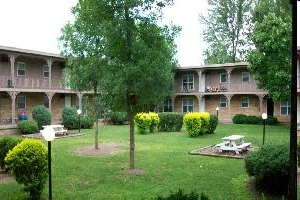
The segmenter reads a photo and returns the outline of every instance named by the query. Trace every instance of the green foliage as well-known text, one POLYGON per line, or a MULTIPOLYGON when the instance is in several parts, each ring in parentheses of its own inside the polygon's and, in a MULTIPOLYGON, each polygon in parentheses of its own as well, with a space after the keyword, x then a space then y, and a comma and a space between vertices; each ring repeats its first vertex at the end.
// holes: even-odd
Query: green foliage
POLYGON ((247 115, 243 114, 236 114, 232 119, 233 123, 236 124, 245 124, 247 115))
POLYGON ((208 129, 208 134, 210 134, 214 133, 214 132, 218 125, 218 117, 215 115, 210 115, 210 117, 208 129))
POLYGON ((269 125, 277 125, 278 123, 278 119, 276 117, 272 116, 268 116, 268 118, 266 120, 266 124, 269 125))
POLYGON ((39 129, 40 131, 42 128, 42 126, 49 125, 51 124, 51 114, 49 110, 43 105, 38 105, 40 106, 35 106, 32 111, 32 116, 34 121, 36 121, 39 129))
POLYGON ((39 130, 37 123, 35 121, 25 120, 23 121, 19 121, 17 125, 17 127, 21 132, 23 134, 30 134, 37 133, 39 130))
POLYGON ((255 74, 255 78, 258 82, 258 87, 268 91, 268 95, 275 101, 284 100, 290 100, 291 82, 291 43, 292 25, 291 4, 285 0, 276 0, 276 2, 268 0, 261 0, 256 3, 255 7, 252 11, 253 15, 253 19, 252 24, 254 24, 254 29, 250 36, 251 39, 255 47, 248 52, 247 59, 250 71, 255 74))
POLYGON ((300 167, 300 140, 297 145, 297 157, 298 163, 298 167, 300 167))
POLYGON ((245 166, 247 173, 255 178, 255 182, 258 187, 263 189, 264 191, 271 192, 275 194, 287 194, 288 179, 289 173, 289 144, 266 144, 259 149, 255 151, 248 153, 245 158, 245 166))
POLYGON ((5 170, 6 171, 7 171, 5 160, 4 160, 6 156, 10 149, 11 151, 18 143, 22 141, 21 139, 14 139, 9 137, 5 137, 0 140, 0 168, 5 170))
POLYGON ((158 131, 165 132, 177 131, 178 132, 180 131, 183 125, 183 113, 169 112, 161 112, 163 113, 158 113, 159 121, 160 119, 158 126, 158 131))
POLYGON ((109 117, 113 124, 122 125, 126 122, 127 118, 127 116, 126 112, 111 112, 110 114, 109 112, 109 117))
POLYGON ((135 115, 134 120, 135 123, 139 132, 139 134, 146 134, 146 133, 148 129, 150 133, 154 132, 154 131, 157 127, 159 123, 159 118, 157 113, 150 112, 148 113, 139 113, 135 115))
POLYGON ((78 129, 79 127, 79 117, 77 112, 75 108, 73 107, 64 107, 62 111, 62 124, 68 129, 78 129))
POLYGON ((41 196, 42 191, 45 185, 46 179, 48 174, 47 171, 47 149, 41 141, 32 139, 25 139, 13 148, 7 155, 5 159, 6 163, 10 173, 15 176, 17 182, 24 185, 24 190, 29 192, 30 198, 34 200, 39 200, 41 196))
POLYGON ((209 200, 210 198, 206 195, 202 193, 200 195, 196 193, 193 190, 189 195, 188 193, 184 193, 180 188, 177 192, 173 193, 171 192, 169 196, 165 197, 159 196, 154 200, 209 200))
POLYGON ((94 123, 94 119, 93 121, 92 117, 86 116, 82 116, 80 120, 81 120, 81 128, 88 129, 94 128, 93 127, 94 123))
POLYGON ((185 115, 183 120, 186 127, 187 132, 190 137, 197 137, 204 134, 209 133, 209 127, 210 117, 209 113, 205 112, 200 113, 198 112, 191 112, 193 113, 188 113, 185 115))
POLYGON ((251 17, 250 12, 250 8, 253 1, 237 0, 229 0, 225 1, 221 0, 206 0, 210 8, 207 15, 200 16, 200 23, 204 25, 205 28, 202 34, 204 39, 209 46, 204 52, 205 62, 207 64, 235 62, 239 61, 244 60, 245 54, 247 49, 249 45, 249 39, 247 36, 251 30, 250 19, 251 17))
POLYGON ((262 122, 262 120, 261 116, 258 116, 250 115, 245 118, 246 119, 245 124, 258 124, 262 122))

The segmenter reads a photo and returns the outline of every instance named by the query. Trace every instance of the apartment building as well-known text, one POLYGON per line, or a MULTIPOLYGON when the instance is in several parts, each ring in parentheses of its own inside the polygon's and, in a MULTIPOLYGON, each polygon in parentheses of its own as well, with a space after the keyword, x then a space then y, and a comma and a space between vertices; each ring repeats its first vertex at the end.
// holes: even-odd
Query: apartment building
POLYGON ((76 92, 64 86, 62 77, 65 66, 65 59, 59 55, 48 53, 10 47, 0 46, 0 124, 15 124, 20 114, 25 112, 29 119, 32 119, 32 110, 35 105, 44 105, 49 108, 52 114, 52 121, 53 123, 61 121, 62 108, 65 106, 71 106, 81 108, 82 106, 81 102, 82 98, 85 93, 76 92))
POLYGON ((259 116, 264 112, 271 116, 277 117, 280 122, 290 122, 290 102, 283 101, 279 102, 273 102, 268 96, 267 91, 258 88, 253 74, 250 73, 247 62, 238 63, 217 64, 189 67, 181 67, 176 70, 174 85, 174 95, 169 99, 164 102, 163 111, 188 112, 201 112, 205 111, 216 115, 218 111, 219 120, 222 122, 232 122, 232 117, 236 114, 240 114, 255 115, 259 116), (216 110, 217 106, 220 110, 216 110))

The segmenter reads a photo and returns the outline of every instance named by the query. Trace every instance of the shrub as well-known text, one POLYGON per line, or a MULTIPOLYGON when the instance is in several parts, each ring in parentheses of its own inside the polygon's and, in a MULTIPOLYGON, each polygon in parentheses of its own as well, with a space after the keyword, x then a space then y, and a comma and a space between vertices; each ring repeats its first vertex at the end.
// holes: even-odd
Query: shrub
POLYGON ((73 107, 64 107, 62 111, 62 124, 68 129, 78 129, 79 127, 79 117, 75 108, 73 107))
POLYGON ((209 200, 210 198, 206 195, 202 193, 199 195, 196 193, 192 191, 190 194, 185 194, 180 188, 179 191, 174 193, 171 193, 169 196, 165 197, 158 196, 155 200, 209 200))
POLYGON ((268 118, 266 120, 266 124, 269 125, 277 125, 278 123, 278 119, 277 118, 272 116, 268 116, 268 118))
POLYGON ((19 121, 17 125, 17 127, 21 132, 23 134, 30 134, 37 133, 39 130, 37 123, 35 121, 31 121, 26 120, 22 121, 19 121))
POLYGON ((168 132, 173 131, 180 131, 183 125, 183 115, 182 113, 166 112, 162 112, 164 113, 159 113, 158 116, 159 118, 158 131, 168 132))
POLYGON ((21 142, 21 139, 14 139, 9 137, 5 137, 0 140, 0 168, 6 171, 7 171, 5 160, 4 160, 6 156, 10 149, 11 151, 17 144, 21 142))
POLYGON ((214 133, 215 129, 217 128, 218 122, 218 117, 215 115, 210 115, 210 117, 208 129, 208 134, 210 134, 214 133))
POLYGON ((149 132, 154 132, 155 128, 157 128, 157 127, 159 123, 159 118, 157 113, 150 112, 148 113, 139 113, 135 115, 134 120, 135 123, 140 134, 146 134, 147 130, 149 130, 149 132))
POLYGON ((109 117, 113 124, 119 125, 123 125, 126 121, 127 120, 127 116, 126 112, 111 112, 109 115, 109 117))
POLYGON ((297 145, 297 153, 298 163, 298 167, 300 167, 300 140, 297 145))
POLYGON ((149 129, 150 133, 153 133, 154 131, 157 127, 159 123, 159 119, 158 114, 153 112, 149 112, 148 114, 150 118, 150 122, 149 129))
POLYGON ((43 105, 38 105, 40 106, 35 106, 32 111, 32 116, 34 121, 36 121, 39 129, 40 131, 42 128, 42 126, 46 125, 50 125, 51 123, 51 114, 49 110, 43 105))
POLYGON ((245 122, 243 123, 248 124, 258 124, 262 122, 262 120, 260 116, 250 115, 251 116, 246 116, 245 118, 245 122))
POLYGON ((246 121, 246 117, 248 117, 244 114, 236 114, 232 119, 233 123, 236 124, 244 124, 246 121))
POLYGON ((83 116, 85 117, 81 117, 81 128, 88 129, 89 129, 93 128, 94 122, 94 121, 91 117, 87 116, 83 116))
POLYGON ((42 191, 45 185, 46 179, 48 174, 47 171, 47 149, 41 141, 32 139, 25 139, 14 147, 7 155, 5 159, 8 168, 10 173, 15 176, 17 182, 24 185, 25 191, 29 192, 30 199, 40 199, 42 191))
POLYGON ((287 190, 289 171, 289 148, 287 144, 265 144, 258 150, 248 153, 245 158, 245 166, 247 173, 255 178, 255 184, 259 187, 266 191, 271 192, 275 194, 287 194, 287 190))
POLYGON ((183 120, 186 127, 188 133, 190 137, 196 137, 198 136, 209 132, 209 123, 210 117, 209 113, 205 112, 200 113, 198 112, 193 112, 185 115, 183 120))

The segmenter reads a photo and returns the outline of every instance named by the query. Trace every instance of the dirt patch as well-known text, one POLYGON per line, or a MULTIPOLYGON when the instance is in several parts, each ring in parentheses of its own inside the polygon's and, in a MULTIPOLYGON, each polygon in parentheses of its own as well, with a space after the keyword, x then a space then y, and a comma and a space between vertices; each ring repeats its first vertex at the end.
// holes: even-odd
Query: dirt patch
POLYGON ((145 174, 145 171, 141 169, 138 169, 134 168, 136 169, 122 169, 122 173, 124 174, 135 175, 141 176, 145 174))
POLYGON ((82 147, 79 148, 75 150, 75 154, 81 156, 92 156, 90 157, 98 156, 115 155, 119 153, 123 148, 124 145, 117 143, 107 143, 103 144, 99 144, 98 146, 98 149, 95 149, 95 145, 90 145, 82 147))
POLYGON ((8 172, 2 171, 0 171, 0 182, 8 180, 12 180, 13 179, 13 175, 12 177, 8 172))
POLYGON ((247 151, 243 151, 238 154, 238 155, 233 151, 220 151, 215 148, 215 145, 212 145, 202 148, 190 151, 190 154, 197 155, 213 156, 217 157, 221 157, 236 158, 240 159, 244 158, 247 153, 254 150, 254 148, 253 147, 249 147, 247 151))

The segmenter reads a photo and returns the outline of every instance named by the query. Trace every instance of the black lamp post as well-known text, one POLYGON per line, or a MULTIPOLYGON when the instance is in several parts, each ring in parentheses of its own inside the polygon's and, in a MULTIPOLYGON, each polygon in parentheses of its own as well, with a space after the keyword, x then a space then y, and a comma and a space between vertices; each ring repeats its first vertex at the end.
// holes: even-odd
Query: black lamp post
POLYGON ((79 132, 80 134, 81 124, 81 110, 79 109, 78 108, 77 112, 79 116, 79 132))
POLYGON ((42 134, 44 138, 48 143, 48 165, 49 181, 49 200, 52 200, 52 183, 51 161, 51 141, 54 140, 55 136, 55 134, 54 129, 50 126, 46 126, 42 132, 42 134))
POLYGON ((218 117, 219 107, 217 105, 216 109, 217 113, 217 119, 218 117))
POLYGON ((265 138, 265 122, 267 118, 267 114, 266 113, 262 113, 262 116, 261 114, 263 121, 263 144, 264 146, 265 138))

